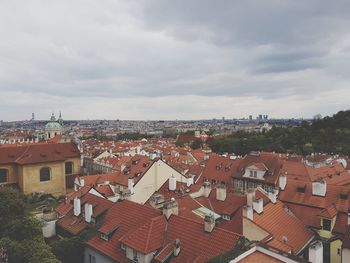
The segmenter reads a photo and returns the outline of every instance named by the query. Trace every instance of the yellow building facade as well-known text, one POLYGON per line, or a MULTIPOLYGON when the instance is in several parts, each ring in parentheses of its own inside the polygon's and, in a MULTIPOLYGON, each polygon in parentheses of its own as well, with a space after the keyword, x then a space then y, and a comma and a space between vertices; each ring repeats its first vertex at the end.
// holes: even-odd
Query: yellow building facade
POLYGON ((5 185, 12 185, 16 184, 21 191, 26 194, 37 192, 43 192, 58 196, 66 194, 66 178, 80 174, 81 169, 80 160, 80 152, 74 143, 58 143, 56 144, 42 144, 26 146, 13 146, 8 148, 4 147, 0 147, 0 157, 5 157, 0 159, 0 184, 5 185))

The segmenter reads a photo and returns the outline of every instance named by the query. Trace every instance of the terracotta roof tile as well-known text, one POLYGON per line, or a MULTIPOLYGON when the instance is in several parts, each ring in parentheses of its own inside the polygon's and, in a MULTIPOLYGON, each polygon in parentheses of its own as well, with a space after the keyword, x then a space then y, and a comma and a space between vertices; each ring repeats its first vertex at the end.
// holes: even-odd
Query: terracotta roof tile
POLYGON ((297 254, 310 240, 313 236, 313 233, 308 229, 306 227, 302 221, 295 216, 289 212, 282 202, 278 201, 274 204, 270 203, 264 207, 264 211, 260 215, 254 212, 253 218, 255 223, 261 226, 274 236, 277 241, 282 242, 289 246, 293 249, 293 253, 297 254))

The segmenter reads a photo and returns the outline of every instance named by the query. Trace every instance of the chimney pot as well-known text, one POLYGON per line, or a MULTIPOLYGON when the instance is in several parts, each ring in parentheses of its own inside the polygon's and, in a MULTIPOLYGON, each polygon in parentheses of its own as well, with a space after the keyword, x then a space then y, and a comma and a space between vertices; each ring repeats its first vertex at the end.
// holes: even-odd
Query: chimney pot
POLYGON ((206 215, 204 219, 204 231, 210 233, 212 232, 215 226, 215 222, 214 215, 210 214, 211 215, 206 215))
POLYGON ((76 197, 75 197, 73 201, 73 206, 74 214, 75 216, 79 216, 81 212, 81 202, 80 198, 76 197))

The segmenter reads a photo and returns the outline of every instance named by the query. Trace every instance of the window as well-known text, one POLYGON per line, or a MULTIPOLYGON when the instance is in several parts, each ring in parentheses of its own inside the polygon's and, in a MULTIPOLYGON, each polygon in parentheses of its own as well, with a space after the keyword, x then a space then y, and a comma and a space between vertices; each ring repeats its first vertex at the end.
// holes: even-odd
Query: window
POLYGON ((89 263, 96 263, 96 260, 95 256, 94 256, 90 254, 89 255, 89 263))
POLYGON ((341 255, 341 248, 337 248, 337 255, 341 255))
POLYGON ((68 175, 73 174, 73 162, 66 162, 65 165, 65 174, 68 175))
POLYGON ((250 177, 253 177, 253 172, 254 171, 250 170, 250 177))
POLYGON ((8 174, 8 170, 6 169, 0 169, 0 183, 4 183, 7 182, 8 178, 7 180, 8 174))
POLYGON ((331 220, 327 219, 322 219, 323 230, 331 231, 331 220))
POLYGON ((254 171, 254 176, 256 179, 257 175, 257 171, 254 171))
POLYGON ((40 182, 49 181, 50 179, 50 168, 46 167, 42 168, 40 170, 40 182))

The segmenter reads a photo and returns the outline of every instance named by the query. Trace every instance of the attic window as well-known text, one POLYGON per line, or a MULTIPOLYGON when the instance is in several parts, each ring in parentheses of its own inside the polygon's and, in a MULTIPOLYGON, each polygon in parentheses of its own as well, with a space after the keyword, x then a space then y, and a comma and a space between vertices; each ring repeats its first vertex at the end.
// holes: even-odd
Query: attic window
POLYGON ((348 198, 348 193, 346 192, 341 192, 339 196, 341 198, 339 199, 347 200, 348 198))
POLYGON ((297 192, 301 193, 305 193, 306 187, 306 185, 299 185, 297 188, 297 192))
POLYGON ((100 235, 101 239, 102 239, 106 241, 110 240, 109 239, 109 236, 105 234, 102 234, 100 235))
POLYGON ((323 218, 322 221, 322 226, 323 230, 330 231, 331 231, 331 220, 323 218))

